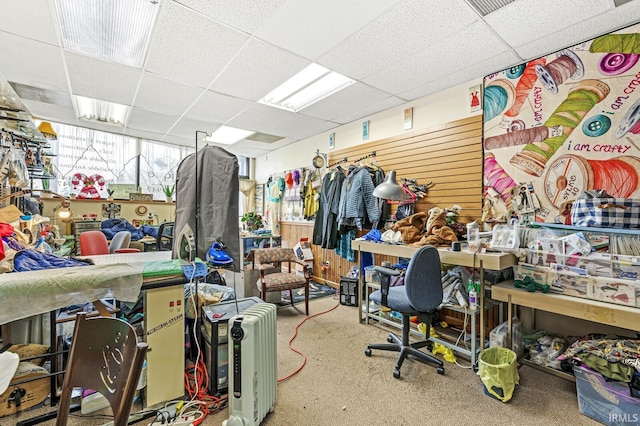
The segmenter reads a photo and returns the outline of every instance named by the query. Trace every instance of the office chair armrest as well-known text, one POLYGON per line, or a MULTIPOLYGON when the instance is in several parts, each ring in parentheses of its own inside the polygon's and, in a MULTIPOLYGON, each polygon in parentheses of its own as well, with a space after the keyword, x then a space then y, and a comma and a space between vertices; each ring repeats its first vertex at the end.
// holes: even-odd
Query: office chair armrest
POLYGON ((380 281, 381 303, 383 306, 387 306, 387 301, 390 285, 390 276, 397 276, 401 275, 402 271, 397 270, 384 267, 380 266, 374 266, 374 270, 380 274, 380 281))
POLYGON ((402 270, 386 268, 386 267, 376 265, 375 267, 374 265, 374 270, 379 273, 382 274, 390 276, 398 276, 402 274, 403 272, 402 270))

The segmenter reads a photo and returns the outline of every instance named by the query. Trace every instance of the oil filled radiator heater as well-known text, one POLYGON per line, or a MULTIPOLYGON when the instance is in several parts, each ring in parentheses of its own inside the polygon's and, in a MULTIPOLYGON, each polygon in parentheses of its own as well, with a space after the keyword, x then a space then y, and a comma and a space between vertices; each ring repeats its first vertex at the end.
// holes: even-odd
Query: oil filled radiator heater
POLYGON ((268 303, 258 303, 239 314, 229 319, 229 381, 228 391, 229 411, 229 418, 223 422, 223 426, 250 426, 259 425, 267 414, 271 412, 276 401, 277 387, 277 349, 276 305, 268 303))

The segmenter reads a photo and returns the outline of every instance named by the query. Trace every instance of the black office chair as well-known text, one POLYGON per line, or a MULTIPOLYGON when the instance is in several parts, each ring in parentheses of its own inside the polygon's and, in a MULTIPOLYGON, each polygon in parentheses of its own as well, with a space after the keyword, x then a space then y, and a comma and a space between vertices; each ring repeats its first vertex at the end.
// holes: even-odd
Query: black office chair
POLYGON ((173 244, 173 237, 175 222, 166 222, 159 225, 156 241, 156 251, 168 251, 172 250, 173 244))
POLYGON ((436 248, 432 246, 424 246, 413 255, 408 266, 403 286, 389 287, 390 277, 400 275, 399 271, 375 265, 374 270, 380 274, 381 289, 372 293, 369 297, 374 302, 387 307, 402 314, 402 340, 391 332, 387 338, 388 344, 369 344, 365 350, 365 355, 370 357, 372 349, 400 352, 393 374, 395 378, 400 378, 400 369, 407 356, 411 355, 420 360, 436 364, 438 374, 444 374, 443 362, 434 356, 419 350, 424 347, 431 349, 433 343, 429 340, 431 323, 436 315, 438 306, 442 303, 443 295, 440 271, 441 267, 439 254, 436 248), (426 340, 413 343, 409 340, 410 328, 410 316, 417 316, 420 321, 426 324, 426 340))

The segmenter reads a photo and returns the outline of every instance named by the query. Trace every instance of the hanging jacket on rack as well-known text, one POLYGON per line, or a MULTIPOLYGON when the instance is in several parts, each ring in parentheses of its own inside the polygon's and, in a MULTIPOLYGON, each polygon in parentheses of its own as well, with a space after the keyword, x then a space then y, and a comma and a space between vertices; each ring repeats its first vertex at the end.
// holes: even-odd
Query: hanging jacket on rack
POLYGON ((378 222, 380 218, 380 212, 377 205, 376 199, 373 195, 374 185, 369 172, 366 167, 360 168, 351 166, 343 184, 340 201, 338 217, 338 225, 340 232, 346 231, 356 228, 362 231, 365 218, 373 224, 378 222))
POLYGON ((322 248, 333 249, 337 246, 338 234, 337 219, 339 208, 339 204, 341 191, 345 177, 341 171, 337 170, 332 170, 324 176, 320 190, 320 198, 319 207, 315 219, 313 235, 313 244, 322 248))

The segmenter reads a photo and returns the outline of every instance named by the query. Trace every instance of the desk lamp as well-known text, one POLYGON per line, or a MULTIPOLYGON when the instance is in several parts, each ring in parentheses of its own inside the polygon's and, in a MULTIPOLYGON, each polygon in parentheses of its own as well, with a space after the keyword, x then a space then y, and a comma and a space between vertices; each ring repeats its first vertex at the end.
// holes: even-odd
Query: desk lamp
POLYGON ((386 200, 397 201, 404 201, 407 197, 406 193, 400 184, 399 185, 396 179, 396 170, 391 170, 382 183, 375 187, 373 194, 376 197, 381 198, 386 200))

